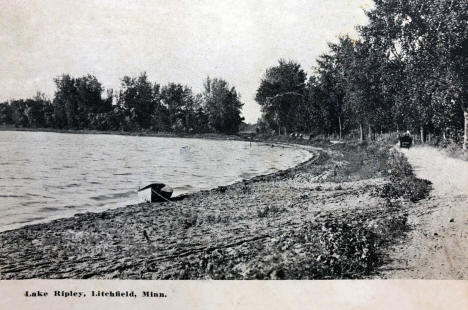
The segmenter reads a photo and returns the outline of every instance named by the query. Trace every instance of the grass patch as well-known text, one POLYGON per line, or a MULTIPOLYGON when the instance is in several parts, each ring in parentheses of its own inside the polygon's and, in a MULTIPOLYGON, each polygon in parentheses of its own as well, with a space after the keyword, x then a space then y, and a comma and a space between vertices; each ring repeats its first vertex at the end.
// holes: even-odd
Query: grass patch
POLYGON ((297 229, 284 232, 279 235, 264 238, 231 246, 220 246, 197 253, 179 260, 181 273, 166 278, 193 279, 343 279, 349 279, 362 278, 367 275, 371 275, 375 269, 383 263, 383 256, 380 249, 388 242, 389 234, 394 238, 400 236, 406 226, 406 216, 402 215, 371 222, 368 216, 356 216, 350 215, 345 218, 327 220, 321 224, 310 222, 305 223, 297 229))
POLYGON ((333 151, 337 151, 343 155, 339 158, 340 162, 333 167, 330 167, 331 172, 325 181, 337 182, 338 183, 381 177, 385 175, 387 154, 386 155, 387 148, 382 144, 372 143, 372 144, 352 142, 346 142, 333 145, 330 147, 333 151))
POLYGON ((381 198, 395 199, 401 197, 408 199, 414 203, 427 197, 432 187, 432 183, 428 180, 418 178, 415 176, 412 168, 405 156, 395 151, 391 151, 388 156, 387 165, 390 178, 390 182, 378 189, 377 193, 381 198))

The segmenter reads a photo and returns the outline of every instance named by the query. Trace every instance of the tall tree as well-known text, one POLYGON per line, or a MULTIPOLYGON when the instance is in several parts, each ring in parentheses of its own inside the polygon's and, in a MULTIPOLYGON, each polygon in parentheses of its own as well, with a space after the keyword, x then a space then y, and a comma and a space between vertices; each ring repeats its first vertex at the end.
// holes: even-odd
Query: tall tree
MULTIPOLYGON (((388 59, 400 62, 402 66, 404 85, 395 91, 394 97, 399 98, 401 106, 406 105, 406 114, 410 116, 411 123, 418 125, 421 135, 421 140, 424 140, 424 127, 432 128, 434 119, 438 124, 449 123, 449 113, 445 117, 433 109, 439 109, 443 106, 457 104, 466 111, 466 85, 467 25, 466 20, 467 2, 458 0, 375 0, 375 8, 371 11, 367 12, 370 22, 367 26, 361 28, 361 33, 373 44, 387 53, 388 59), (449 74, 439 74, 445 71, 449 74)), ((448 110, 455 111, 451 106, 448 110)))
POLYGON ((14 123, 11 117, 11 108, 8 102, 4 102, 0 103, 0 125, 5 125, 14 123))
POLYGON ((96 77, 89 75, 77 78, 72 78, 68 73, 54 79, 57 88, 53 102, 54 108, 54 112, 58 126, 73 129, 84 128, 88 128, 91 114, 106 112, 111 109, 111 105, 108 100, 102 99, 103 87, 96 77))
POLYGON ((229 83, 222 79, 216 78, 212 79, 208 76, 204 84, 203 100, 208 119, 209 126, 219 132, 231 134, 238 132, 239 127, 243 120, 241 116, 241 109, 243 105, 240 100, 240 96, 237 92, 235 88, 230 86, 229 83))
POLYGON ((160 104, 160 88, 159 84, 154 84, 149 81, 146 73, 142 72, 138 77, 134 78, 128 76, 124 76, 121 81, 121 89, 118 95, 117 103, 123 110, 127 118, 127 122, 130 127, 129 129, 136 129, 140 128, 147 129, 151 127, 152 116, 154 111, 160 104))
POLYGON ((318 78, 323 94, 325 94, 323 103, 329 117, 332 122, 331 128, 333 132, 337 132, 340 139, 342 138, 344 122, 344 115, 348 114, 349 110, 345 100, 347 88, 347 80, 349 73, 348 58, 352 57, 352 41, 348 38, 340 38, 338 44, 329 43, 330 51, 328 54, 321 55, 317 62, 318 66, 317 67, 318 78))
POLYGON ((192 90, 187 86, 175 83, 170 83, 161 89, 161 99, 168 112, 170 129, 176 131, 191 131, 192 126, 191 121, 193 119, 195 100, 192 90))
POLYGON ((306 74, 299 64, 293 61, 288 61, 280 59, 278 65, 267 69, 263 77, 257 90, 255 99, 260 106, 265 117, 271 128, 277 128, 280 135, 282 127, 289 131, 294 130, 295 122, 298 116, 297 111, 297 107, 303 104, 305 98, 306 74))

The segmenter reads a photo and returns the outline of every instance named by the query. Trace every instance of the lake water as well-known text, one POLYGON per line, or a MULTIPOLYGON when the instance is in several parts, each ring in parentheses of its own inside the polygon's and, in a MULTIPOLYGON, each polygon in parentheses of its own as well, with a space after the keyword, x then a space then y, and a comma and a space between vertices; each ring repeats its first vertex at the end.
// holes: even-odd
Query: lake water
POLYGON ((273 172, 293 166, 308 159, 310 155, 309 151, 284 147, 273 147, 269 145, 237 141, 227 141, 175 138, 145 137, 110 135, 68 134, 33 132, 0 131, 0 231, 17 228, 29 224, 47 221, 87 211, 95 212, 138 202, 137 189, 155 181, 160 181, 173 187, 176 195, 229 184, 239 180, 273 172))

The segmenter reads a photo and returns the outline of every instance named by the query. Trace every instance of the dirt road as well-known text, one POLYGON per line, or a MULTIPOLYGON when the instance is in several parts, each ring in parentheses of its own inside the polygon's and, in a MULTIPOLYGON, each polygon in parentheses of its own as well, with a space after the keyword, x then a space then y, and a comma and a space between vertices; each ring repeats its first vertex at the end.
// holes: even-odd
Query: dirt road
POLYGON ((468 279, 468 162, 448 157, 440 151, 430 147, 415 147, 408 150, 403 150, 418 177, 430 180, 433 184, 433 190, 430 197, 420 202, 415 206, 409 207, 409 221, 413 229, 409 234, 404 243, 395 247, 390 268, 384 271, 384 278, 405 279, 468 279))

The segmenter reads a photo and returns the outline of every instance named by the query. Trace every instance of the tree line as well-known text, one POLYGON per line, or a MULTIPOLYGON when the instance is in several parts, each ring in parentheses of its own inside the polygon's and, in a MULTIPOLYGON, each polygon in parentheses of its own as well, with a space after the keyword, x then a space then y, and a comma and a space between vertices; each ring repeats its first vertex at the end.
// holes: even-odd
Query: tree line
POLYGON ((299 131, 315 134, 333 134, 340 137, 346 134, 354 134, 363 139, 367 136, 372 137, 375 133, 408 130, 419 135, 423 143, 430 134, 461 142, 464 133, 464 148, 467 148, 468 113, 467 90, 467 71, 468 39, 467 22, 468 2, 464 0, 375 0, 374 8, 365 12, 370 21, 368 25, 357 27, 359 38, 355 39, 345 36, 340 37, 337 43, 329 43, 329 51, 318 58, 313 74, 309 78, 299 64, 293 61, 280 60, 278 65, 267 69, 261 80, 255 98, 262 108, 262 117, 259 121, 260 128, 274 130, 279 133, 299 131))
POLYGON ((136 77, 125 76, 121 80, 120 90, 116 93, 111 89, 106 90, 95 76, 89 75, 75 78, 66 73, 54 79, 56 90, 52 101, 39 92, 34 98, 16 100, 0 103, 0 124, 11 125, 18 127, 70 129, 91 129, 95 130, 177 132, 194 133, 217 132, 229 134, 236 133, 243 120, 241 116, 241 109, 243 104, 240 100, 240 95, 235 88, 223 79, 207 77, 204 83, 204 90, 199 94, 194 93, 190 87, 176 83, 172 83, 162 86, 149 80, 145 72, 136 77))

